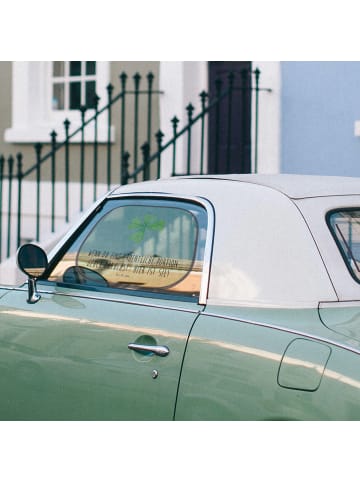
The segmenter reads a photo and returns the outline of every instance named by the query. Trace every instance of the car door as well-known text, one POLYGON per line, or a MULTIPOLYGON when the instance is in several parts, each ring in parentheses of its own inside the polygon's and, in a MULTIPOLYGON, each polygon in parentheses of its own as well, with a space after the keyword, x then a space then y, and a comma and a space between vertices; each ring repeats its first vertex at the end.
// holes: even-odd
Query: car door
POLYGON ((161 197, 129 197, 109 199, 99 207, 51 260, 47 275, 37 284, 41 298, 36 304, 28 304, 25 290, 13 290, 3 297, 0 312, 0 374, 1 380, 0 419, 74 420, 168 420, 173 418, 182 361, 189 333, 193 324, 202 308, 200 301, 201 291, 206 284, 204 260, 209 248, 208 211, 197 202, 161 197))

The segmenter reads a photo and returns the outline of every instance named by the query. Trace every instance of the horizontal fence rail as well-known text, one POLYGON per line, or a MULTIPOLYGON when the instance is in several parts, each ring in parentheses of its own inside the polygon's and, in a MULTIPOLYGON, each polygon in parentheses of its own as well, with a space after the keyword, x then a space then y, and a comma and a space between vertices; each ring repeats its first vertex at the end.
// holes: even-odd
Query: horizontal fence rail
MULTIPOLYGON (((115 96, 113 84, 108 84, 106 106, 99 108, 100 97, 95 96, 93 113, 87 118, 87 107, 80 107, 80 126, 72 131, 70 120, 64 119, 64 140, 58 143, 59 133, 54 130, 50 133, 49 146, 39 143, 34 144, 34 163, 24 170, 24 159, 21 153, 8 157, 0 156, 0 262, 12 256, 21 243, 32 240, 39 241, 43 236, 55 233, 59 226, 68 223, 101 195, 110 190, 112 186, 160 177, 164 152, 171 156, 171 175, 192 174, 204 174, 207 168, 206 151, 206 140, 208 116, 223 102, 228 101, 230 106, 234 89, 233 78, 230 72, 227 86, 218 81, 216 95, 211 98, 205 91, 200 93, 200 112, 196 113, 192 103, 186 107, 185 125, 180 128, 180 121, 175 115, 171 120, 171 139, 164 141, 164 135, 159 129, 153 134, 154 118, 154 98, 162 93, 154 88, 154 75, 150 72, 144 79, 138 73, 133 76, 131 89, 126 72, 120 75, 120 92, 115 96), (177 148, 180 140, 186 144, 185 173, 183 168, 179 172, 177 148), (115 115, 120 119, 118 153, 114 149, 112 126, 115 115), (99 143, 99 116, 106 116, 106 142, 99 143), (85 140, 85 136, 90 125, 93 133, 92 143, 85 140), (127 132, 131 128, 132 146, 127 146, 125 141, 127 132), (192 146, 195 134, 199 151, 194 154, 192 146), (197 160, 197 171, 193 172, 193 159, 197 160), (129 106, 131 100, 131 122, 128 122, 129 106), (145 138, 145 142, 140 142, 141 135, 145 138), (146 120, 145 132, 142 124, 146 120), (24 229, 25 221, 28 227, 24 229)), ((254 92, 255 118, 255 132, 254 173, 257 169, 258 117, 259 93, 263 90, 259 84, 260 70, 245 74, 254 78, 254 86, 244 87, 254 92)), ((231 118, 227 127, 231 132, 231 118)))

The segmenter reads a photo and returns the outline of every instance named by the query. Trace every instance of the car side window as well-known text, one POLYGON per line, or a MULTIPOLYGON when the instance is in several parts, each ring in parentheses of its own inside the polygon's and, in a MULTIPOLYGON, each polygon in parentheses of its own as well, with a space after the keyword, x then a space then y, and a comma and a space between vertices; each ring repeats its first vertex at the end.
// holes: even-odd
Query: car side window
POLYGON ((56 282, 89 287, 147 291, 162 293, 178 294, 183 296, 199 297, 207 226, 207 214, 205 208, 195 203, 165 199, 127 198, 129 199, 110 199, 77 236, 68 249, 52 268, 47 280, 56 282))
POLYGON ((337 245, 344 260, 351 274, 356 281, 360 283, 360 208, 349 208, 347 209, 341 209, 329 212, 327 215, 327 222, 337 245))

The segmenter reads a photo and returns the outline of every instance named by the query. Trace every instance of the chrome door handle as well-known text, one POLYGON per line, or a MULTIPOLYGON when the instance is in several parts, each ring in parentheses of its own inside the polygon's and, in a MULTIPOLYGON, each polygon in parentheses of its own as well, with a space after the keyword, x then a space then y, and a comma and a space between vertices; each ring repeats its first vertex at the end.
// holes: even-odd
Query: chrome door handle
POLYGON ((168 347, 167 346, 155 345, 145 345, 133 343, 128 344, 128 349, 138 352, 150 352, 158 356, 163 357, 167 356, 168 355, 170 351, 168 347))

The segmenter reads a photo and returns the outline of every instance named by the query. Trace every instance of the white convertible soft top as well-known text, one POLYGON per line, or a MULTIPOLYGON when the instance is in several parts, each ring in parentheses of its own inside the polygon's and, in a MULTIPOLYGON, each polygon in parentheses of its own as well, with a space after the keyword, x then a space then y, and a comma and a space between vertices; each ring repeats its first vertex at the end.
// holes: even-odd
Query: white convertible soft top
POLYGON ((133 191, 138 189, 142 191, 149 190, 151 184, 154 183, 156 192, 159 188, 158 183, 161 183, 164 187, 169 181, 172 183, 200 180, 202 185, 207 184, 211 190, 212 181, 224 180, 229 181, 255 184, 265 186, 281 192, 291 198, 296 199, 315 197, 341 195, 360 195, 360 177, 354 177, 328 176, 308 175, 286 174, 229 174, 227 175, 218 175, 186 176, 173 177, 156 181, 149 181, 145 183, 130 184, 126 186, 120 186, 114 193, 121 193, 129 190, 133 191))
MULTIPOLYGON (((268 187, 277 190, 290 197, 296 199, 325 196, 342 195, 352 195, 360 194, 360 177, 354 177, 326 176, 287 174, 230 174, 228 175, 201 176, 202 179, 219 179, 256 184, 268 187)), ((197 176, 187 176, 179 179, 201 178, 197 176)))
POLYGON ((125 195, 129 193, 159 193, 204 198, 211 202, 215 211, 215 230, 208 299, 208 303, 234 305, 301 306, 315 306, 322 301, 336 301, 340 299, 360 299, 360 286, 350 275, 326 224, 325 215, 330 209, 349 206, 360 206, 360 179, 355 178, 291 175, 249 175, 190 176, 131 184, 117 188, 111 195, 125 195))

